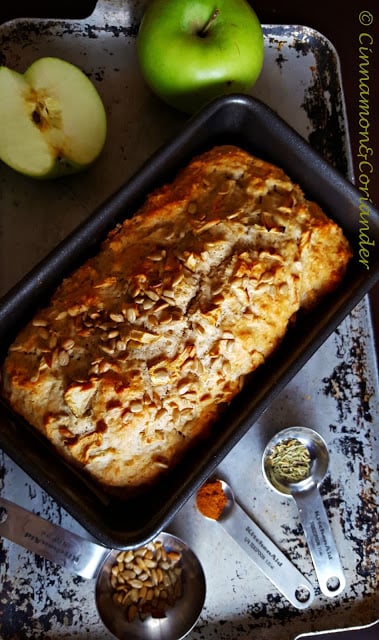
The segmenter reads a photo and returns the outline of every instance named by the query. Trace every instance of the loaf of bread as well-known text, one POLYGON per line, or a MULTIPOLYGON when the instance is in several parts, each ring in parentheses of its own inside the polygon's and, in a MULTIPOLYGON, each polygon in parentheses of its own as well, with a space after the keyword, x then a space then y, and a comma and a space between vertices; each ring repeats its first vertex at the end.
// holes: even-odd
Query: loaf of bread
POLYGON ((114 229, 104 242, 99 252, 63 281, 46 307, 22 330, 10 348, 2 368, 2 393, 12 408, 47 437, 65 458, 86 471, 103 487, 129 492, 155 481, 164 471, 173 467, 192 443, 209 432, 223 408, 239 391, 246 375, 264 363, 277 347, 300 308, 309 310, 340 283, 352 252, 340 228, 288 178, 281 169, 230 145, 216 147, 193 159, 171 183, 153 192, 139 211, 114 229))

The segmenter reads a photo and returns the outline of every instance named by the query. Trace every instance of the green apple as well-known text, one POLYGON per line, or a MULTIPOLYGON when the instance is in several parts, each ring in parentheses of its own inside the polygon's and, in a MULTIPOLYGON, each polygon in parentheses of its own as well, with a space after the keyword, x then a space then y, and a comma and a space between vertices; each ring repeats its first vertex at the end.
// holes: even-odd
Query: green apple
POLYGON ((237 92, 248 93, 261 72, 264 58, 264 44, 261 26, 256 14, 246 0, 152 0, 143 16, 137 38, 137 52, 142 74, 151 90, 167 103, 187 113, 192 113, 216 96, 237 92))
POLYGON ((99 155, 105 142, 107 126, 106 112, 102 101, 95 87, 88 77, 76 66, 59 58, 45 57, 37 60, 22 74, 3 66, 0 67, 0 159, 18 172, 36 178, 52 178, 80 171, 89 166, 99 155))

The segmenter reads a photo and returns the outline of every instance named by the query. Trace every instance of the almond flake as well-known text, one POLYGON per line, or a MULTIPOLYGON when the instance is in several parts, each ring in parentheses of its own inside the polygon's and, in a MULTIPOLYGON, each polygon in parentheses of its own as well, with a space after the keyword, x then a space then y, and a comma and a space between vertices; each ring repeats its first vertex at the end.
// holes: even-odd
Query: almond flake
POLYGON ((130 332, 128 337, 132 340, 138 342, 142 344, 149 344, 158 340, 159 336, 156 335, 146 331, 142 331, 137 329, 132 329, 130 332))
POLYGON ((111 320, 117 323, 121 323, 124 322, 124 316, 120 313, 116 313, 114 312, 109 314, 109 316, 111 320))

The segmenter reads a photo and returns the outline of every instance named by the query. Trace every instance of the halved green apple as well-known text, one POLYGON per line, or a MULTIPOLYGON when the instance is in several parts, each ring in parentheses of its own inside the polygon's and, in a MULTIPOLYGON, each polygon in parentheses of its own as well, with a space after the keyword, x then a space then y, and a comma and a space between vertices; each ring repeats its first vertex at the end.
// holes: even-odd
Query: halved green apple
POLYGON ((18 172, 36 178, 52 178, 78 172, 86 168, 97 159, 105 143, 107 127, 106 112, 101 98, 91 80, 76 66, 62 59, 53 57, 45 57, 37 60, 22 74, 3 66, 0 67, 0 159, 18 172))

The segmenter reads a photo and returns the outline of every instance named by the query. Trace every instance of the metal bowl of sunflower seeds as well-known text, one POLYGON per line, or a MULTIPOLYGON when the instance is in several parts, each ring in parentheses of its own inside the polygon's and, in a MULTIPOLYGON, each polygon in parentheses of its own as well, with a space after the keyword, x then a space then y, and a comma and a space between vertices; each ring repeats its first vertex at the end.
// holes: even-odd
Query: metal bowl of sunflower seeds
POLYGON ((127 640, 179 640, 185 637, 195 625, 200 615, 205 599, 205 576, 199 560, 186 543, 171 534, 163 532, 157 537, 143 546, 134 549, 114 550, 109 554, 96 585, 96 601, 99 614, 105 625, 116 638, 127 640))

